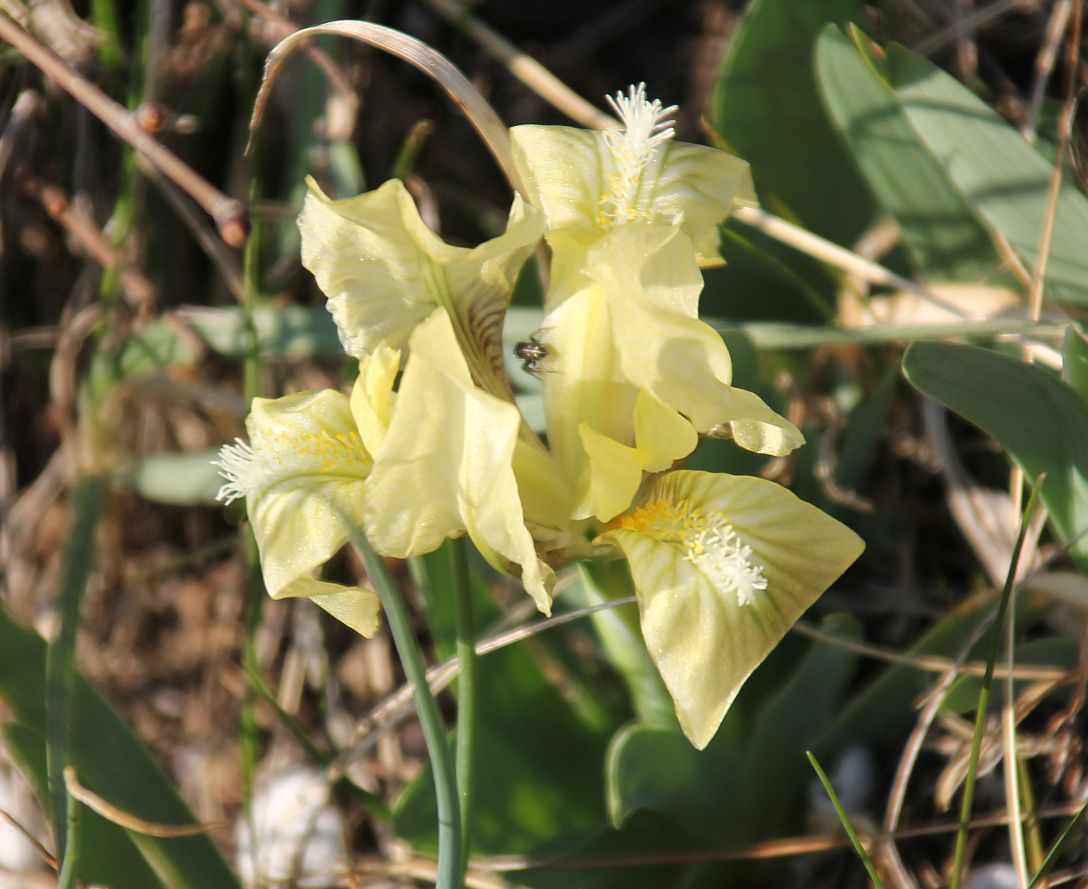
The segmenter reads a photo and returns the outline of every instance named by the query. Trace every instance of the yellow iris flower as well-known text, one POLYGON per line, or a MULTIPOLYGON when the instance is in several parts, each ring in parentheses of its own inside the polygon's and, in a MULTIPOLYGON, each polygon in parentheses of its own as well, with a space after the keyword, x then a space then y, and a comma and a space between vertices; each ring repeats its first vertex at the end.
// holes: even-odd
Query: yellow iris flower
POLYGON ((549 612, 556 567, 584 558, 627 558, 635 584, 644 639, 670 693, 683 731, 698 748, 709 742, 741 685, 806 608, 856 559, 863 545, 852 531, 787 491, 763 479, 673 470, 705 436, 725 437, 756 453, 787 454, 803 442, 800 432, 752 393, 731 386, 731 360, 720 335, 697 318, 702 267, 717 261, 717 226, 735 205, 754 201, 747 165, 718 150, 673 142, 668 109, 647 100, 641 85, 611 100, 623 127, 608 133, 532 125, 511 130, 514 154, 530 200, 515 199, 505 233, 473 249, 450 247, 425 226, 404 186, 395 181, 354 199, 331 201, 312 183, 300 221, 303 259, 324 292, 346 350, 361 362, 352 396, 326 391, 255 401, 247 426, 250 442, 225 446, 218 464, 227 478, 220 499, 246 498, 269 592, 274 596, 306 595, 367 636, 377 627, 377 602, 368 589, 335 587, 310 575, 350 537, 346 522, 363 528, 378 553, 402 558, 434 550, 447 538, 467 533, 492 566, 519 578, 542 611, 549 612), (543 236, 552 252, 552 270, 540 335, 548 446, 527 430, 502 370, 501 325, 518 270, 543 236))

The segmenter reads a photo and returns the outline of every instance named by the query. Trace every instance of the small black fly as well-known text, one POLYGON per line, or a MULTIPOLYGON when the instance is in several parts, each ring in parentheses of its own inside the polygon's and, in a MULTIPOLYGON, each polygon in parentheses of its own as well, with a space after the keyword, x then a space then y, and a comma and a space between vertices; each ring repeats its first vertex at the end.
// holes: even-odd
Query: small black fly
POLYGON ((548 348, 538 340, 536 336, 530 336, 528 340, 517 342, 513 348, 513 353, 515 357, 521 360, 523 371, 535 375, 541 373, 540 362, 550 354, 548 348))

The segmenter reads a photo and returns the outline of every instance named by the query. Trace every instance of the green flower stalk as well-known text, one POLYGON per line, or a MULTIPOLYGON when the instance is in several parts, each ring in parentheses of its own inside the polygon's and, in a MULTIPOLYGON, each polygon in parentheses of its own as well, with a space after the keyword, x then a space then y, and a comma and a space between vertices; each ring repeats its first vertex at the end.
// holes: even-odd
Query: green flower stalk
POLYGON ((717 263, 718 226, 735 206, 755 202, 747 164, 717 149, 675 142, 666 109, 639 86, 610 99, 621 126, 606 133, 562 127, 522 126, 509 133, 528 201, 516 197, 505 233, 471 250, 446 245, 424 225, 410 196, 398 181, 350 200, 331 201, 312 184, 300 221, 304 260, 327 297, 345 349, 361 363, 351 398, 332 391, 256 402, 247 424, 250 443, 225 446, 219 464, 227 478, 221 499, 246 498, 271 595, 306 595, 367 636, 376 629, 376 602, 365 588, 338 588, 309 576, 347 540, 343 516, 359 524, 379 554, 404 558, 432 551, 448 538, 467 535, 493 567, 520 580, 541 611, 549 614, 556 570, 581 559, 627 559, 638 597, 642 632, 686 735, 698 749, 709 743, 741 686, 797 619, 858 556, 864 545, 851 530, 777 485, 759 478, 678 470, 703 437, 727 438, 750 451, 783 456, 804 443, 800 431, 750 392, 733 386, 729 353, 719 334, 697 318, 703 267, 717 263), (546 407, 546 445, 521 419, 502 367, 501 326, 518 270, 543 237, 553 261, 537 355, 546 407))

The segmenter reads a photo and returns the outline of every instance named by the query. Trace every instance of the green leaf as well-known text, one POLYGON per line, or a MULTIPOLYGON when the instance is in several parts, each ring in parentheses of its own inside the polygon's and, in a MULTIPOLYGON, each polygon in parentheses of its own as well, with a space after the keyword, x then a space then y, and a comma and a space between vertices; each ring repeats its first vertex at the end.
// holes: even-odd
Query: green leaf
MULTIPOLYGON (((895 45, 889 48, 889 72, 910 124, 971 207, 986 224, 1001 233, 1029 270, 1036 267, 1041 233, 1044 229, 1052 164, 984 103, 959 82, 929 62, 895 45)), ((1088 229, 1088 200, 1066 176, 1058 205, 1046 274, 1046 295, 1056 301, 1079 306, 1088 305, 1088 256, 1084 249, 1084 236, 1088 229)))
POLYGON ((761 198, 772 211, 779 212, 775 201, 781 201, 805 226, 839 243, 850 244, 871 222, 875 208, 870 194, 827 119, 819 100, 811 64, 814 41, 827 22, 841 23, 862 18, 862 4, 856 0, 757 0, 749 5, 739 28, 733 33, 710 107, 712 124, 734 151, 750 163, 761 198))
MULTIPOLYGON (((827 26, 817 41, 815 60, 817 80, 827 112, 877 199, 899 225, 905 242, 919 270, 930 280, 972 281, 994 270, 999 261, 987 231, 977 220, 966 201, 953 188, 944 170, 920 141, 905 114, 894 91, 883 81, 865 57, 836 26, 827 26)), ((863 33, 854 31, 855 41, 865 40, 863 33)))
POLYGON ((49 790, 49 814, 57 844, 57 856, 63 861, 67 853, 66 819, 68 796, 62 772, 72 763, 73 710, 76 678, 75 650, 82 600, 95 560, 95 539, 107 485, 105 476, 88 476, 78 481, 72 495, 73 521, 65 544, 63 571, 57 605, 60 627, 56 637, 47 648, 45 664, 46 720, 46 753, 49 790))
POLYGON ((886 433, 886 423, 898 380, 898 373, 893 365, 877 385, 874 391, 861 401, 851 412, 841 439, 834 479, 842 487, 852 491, 858 491, 866 481, 879 451, 879 441, 886 433))
MULTIPOLYGON (((132 842, 125 830, 110 822, 85 807, 81 808, 79 833, 76 843, 80 877, 90 883, 107 886, 113 889, 151 889, 162 885, 132 842)), ((2 726, 5 747, 20 771, 27 779, 39 802, 44 805, 48 796, 44 736, 22 723, 8 722, 2 726)))
MULTIPOLYGON (((1048 473, 1041 495, 1057 532, 1068 542, 1088 529, 1088 408, 1075 391, 1048 370, 996 352, 973 346, 938 343, 915 343, 903 357, 904 376, 921 392, 983 429, 1018 463, 1032 482, 1042 473, 1048 473)), ((1088 566, 1088 537, 1074 543, 1071 552, 1083 568, 1088 566)))
POLYGON ((1088 340, 1071 324, 1066 331, 1063 346, 1063 366, 1062 375, 1063 379, 1080 397, 1084 403, 1088 406, 1088 340))
MULTIPOLYGON (((898 662, 887 667, 852 697, 826 725, 812 749, 821 757, 829 758, 850 746, 871 746, 900 745, 904 735, 914 725, 917 715, 917 699, 933 686, 935 673, 904 662, 898 662)), ((974 596, 945 615, 905 652, 908 658, 938 656, 949 659, 957 657, 980 623, 991 611, 994 601, 990 596, 974 596)), ((968 659, 975 660, 985 657, 993 633, 992 628, 983 633, 971 648, 968 659)), ((1017 626, 1025 627, 1025 615, 1018 613, 1017 626)))
MULTIPOLYGON (((1053 635, 1042 638, 1029 640, 1016 646, 1013 660, 1018 667, 1044 666, 1073 671, 1076 667, 1080 640, 1071 635, 1053 635)), ((970 675, 962 675, 953 683, 941 705, 943 711, 962 714, 972 713, 977 709, 982 683, 982 677, 970 675)), ((1074 686, 1067 684, 1053 690, 1049 699, 1056 705, 1065 701, 1074 690, 1074 686)), ((1031 685, 1031 680, 1014 680, 1014 694, 1019 695, 1031 685)))
POLYGON ((725 840, 740 840, 743 819, 729 815, 736 812, 743 766, 742 757, 733 745, 714 743, 703 751, 696 750, 679 729, 633 724, 617 733, 610 746, 606 763, 609 814, 614 826, 620 829, 637 810, 652 810, 668 815, 694 840, 719 844, 725 840))
MULTIPOLYGON (((790 677, 761 708, 752 735, 746 740, 744 764, 737 802, 744 813, 743 822, 747 838, 753 840, 772 835, 781 835, 798 828, 798 815, 804 810, 803 801, 809 778, 809 766, 804 755, 817 736, 840 709, 840 699, 854 672, 858 655, 841 647, 818 642, 813 644, 790 677)), ((823 630, 852 640, 860 634, 858 622, 846 615, 830 615, 823 623, 823 630)))
MULTIPOLYGON (((116 806, 141 819, 164 824, 193 824, 193 816, 167 777, 132 731, 86 681, 77 677, 72 704, 72 728, 70 756, 81 782, 116 806)), ((0 694, 15 720, 22 724, 22 761, 44 761, 45 715, 45 668, 46 644, 37 634, 20 626, 0 607, 0 694), (31 744, 33 736, 41 740, 31 744)), ((239 883, 208 836, 162 839, 124 831, 164 884, 179 889, 235 889, 239 883)), ((141 889, 149 884, 144 882, 106 884, 141 889)), ((124 856, 124 844, 117 844, 117 856, 124 856)), ((90 881, 97 879, 80 870, 80 876, 90 881)), ((31 782, 40 786, 40 778, 30 775, 31 782)), ((104 852, 112 854, 113 846, 106 846, 104 852)), ((83 836, 93 835, 85 828, 83 836)))
MULTIPOLYGON (((204 349, 229 358, 242 359, 248 349, 245 317, 242 308, 206 308, 193 306, 178 310, 170 320, 157 320, 148 324, 124 343, 117 358, 120 376, 134 377, 153 373, 169 365, 192 365, 200 360, 204 349)), ((268 358, 299 359, 323 356, 344 357, 332 317, 324 308, 289 306, 255 308, 253 315, 261 356, 268 358)))
POLYGON ((176 452, 150 455, 137 461, 131 470, 128 480, 134 491, 144 498, 154 502, 178 506, 212 505, 224 480, 212 462, 217 458, 218 449, 188 453, 176 452))

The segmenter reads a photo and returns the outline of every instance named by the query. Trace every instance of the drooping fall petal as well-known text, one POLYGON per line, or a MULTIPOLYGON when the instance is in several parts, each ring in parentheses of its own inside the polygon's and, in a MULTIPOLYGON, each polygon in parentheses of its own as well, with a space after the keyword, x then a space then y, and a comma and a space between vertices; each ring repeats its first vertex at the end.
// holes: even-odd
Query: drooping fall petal
POLYGON ((499 570, 517 574, 542 611, 549 612, 554 573, 539 560, 525 518, 512 465, 521 422, 516 406, 476 388, 460 351, 448 313, 440 308, 414 330, 409 346, 411 353, 398 390, 396 408, 367 485, 366 525, 369 538, 379 552, 401 558, 432 551, 446 538, 467 532, 481 553, 499 570))
POLYGON ((275 399, 255 399, 246 424, 250 443, 239 442, 222 448, 217 464, 227 481, 218 494, 220 500, 246 499, 249 518, 258 544, 265 586, 273 598, 301 596, 314 597, 316 602, 364 635, 373 635, 377 628, 378 599, 374 592, 360 588, 347 588, 313 579, 309 574, 339 550, 350 537, 349 522, 362 527, 365 483, 373 463, 364 447, 353 417, 348 397, 331 389, 290 395, 275 399))
POLYGON ((774 483, 754 477, 681 471, 668 473, 655 482, 640 506, 613 521, 600 539, 617 543, 628 559, 639 599, 641 627, 648 649, 674 701, 681 728, 696 747, 702 749, 710 741, 741 686, 796 621, 863 550, 863 542, 848 528, 774 483))

